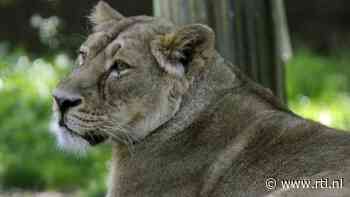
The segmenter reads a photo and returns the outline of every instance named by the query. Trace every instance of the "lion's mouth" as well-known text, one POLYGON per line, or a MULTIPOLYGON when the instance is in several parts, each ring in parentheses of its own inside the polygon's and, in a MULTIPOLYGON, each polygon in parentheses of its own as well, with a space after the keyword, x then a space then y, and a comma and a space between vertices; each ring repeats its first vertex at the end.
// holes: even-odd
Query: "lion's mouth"
POLYGON ((108 137, 107 136, 99 135, 95 135, 91 133, 87 134, 86 134, 82 136, 80 134, 80 138, 81 137, 87 141, 91 146, 94 146, 102 143, 107 140, 108 137))
POLYGON ((66 130, 72 134, 72 135, 77 136, 87 141, 91 146, 95 146, 104 142, 109 138, 105 135, 102 135, 96 134, 93 132, 86 132, 86 133, 82 135, 77 132, 74 131, 70 128, 63 122, 60 122, 59 124, 60 126, 65 128, 65 130, 66 130))

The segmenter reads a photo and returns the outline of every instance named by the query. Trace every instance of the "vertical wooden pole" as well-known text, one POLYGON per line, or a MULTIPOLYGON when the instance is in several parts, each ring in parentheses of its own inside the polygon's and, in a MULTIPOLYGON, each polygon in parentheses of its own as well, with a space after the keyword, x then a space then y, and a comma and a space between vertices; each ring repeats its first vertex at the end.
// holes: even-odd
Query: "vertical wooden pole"
POLYGON ((282 98, 287 104, 287 97, 285 89, 285 71, 284 66, 292 56, 292 48, 290 39, 289 35, 289 31, 286 17, 284 0, 276 0, 272 2, 271 8, 275 39, 275 48, 276 82, 277 80, 275 89, 280 91, 277 95, 282 98))
POLYGON ((216 34, 216 39, 217 48, 221 55, 226 59, 232 62, 236 62, 235 61, 233 53, 235 40, 234 37, 232 25, 234 21, 234 14, 230 7, 230 0, 221 0, 217 1, 207 0, 208 8, 209 8, 208 12, 209 20, 208 19, 209 24, 214 30, 216 34))
POLYGON ((199 23, 208 24, 208 11, 207 4, 202 1, 204 0, 153 0, 153 7, 154 15, 166 18, 179 25, 182 25, 194 23, 199 23))
POLYGON ((266 87, 270 88, 277 96, 286 102, 284 79, 284 65, 291 54, 291 50, 285 16, 283 0, 184 0, 154 0, 154 11, 155 15, 167 18, 180 25, 195 23, 202 23, 207 24, 213 28, 216 33, 218 51, 227 59, 237 65, 249 76, 266 87))

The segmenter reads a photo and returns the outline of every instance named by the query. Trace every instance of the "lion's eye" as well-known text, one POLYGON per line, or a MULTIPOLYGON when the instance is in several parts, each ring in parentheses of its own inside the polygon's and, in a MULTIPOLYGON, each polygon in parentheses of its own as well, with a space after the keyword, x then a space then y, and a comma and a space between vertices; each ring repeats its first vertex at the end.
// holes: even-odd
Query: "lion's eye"
POLYGON ((110 68, 111 74, 114 76, 120 77, 122 75, 127 73, 131 68, 127 63, 121 62, 115 62, 110 68))
POLYGON ((79 66, 82 66, 84 63, 86 56, 86 52, 80 50, 78 56, 78 62, 79 66))

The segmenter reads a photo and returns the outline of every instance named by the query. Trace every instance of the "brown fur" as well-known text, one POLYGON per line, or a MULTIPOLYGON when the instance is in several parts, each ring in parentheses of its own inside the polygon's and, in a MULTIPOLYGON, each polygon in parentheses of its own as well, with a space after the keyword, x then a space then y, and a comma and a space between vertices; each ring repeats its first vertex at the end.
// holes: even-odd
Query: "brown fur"
POLYGON ((292 113, 267 90, 248 79, 235 67, 226 62, 214 49, 214 33, 210 28, 203 25, 193 25, 177 28, 169 22, 158 18, 144 17, 124 17, 101 1, 92 15, 95 31, 82 46, 79 67, 60 83, 54 94, 56 98, 82 98, 82 103, 67 110, 63 118, 71 132, 84 136, 86 134, 94 136, 103 135, 109 138, 113 147, 113 152, 108 197, 155 197, 159 196, 174 197, 250 197, 259 196, 274 197, 349 196, 349 169, 350 135, 301 118, 292 113), (265 185, 265 180, 272 177, 278 180, 305 178, 316 179, 322 177, 344 178, 344 188, 336 190, 324 189, 300 189, 282 190, 280 183, 275 190, 268 190, 265 185), (131 68, 122 71, 121 76, 113 70, 115 62, 127 63, 131 68))

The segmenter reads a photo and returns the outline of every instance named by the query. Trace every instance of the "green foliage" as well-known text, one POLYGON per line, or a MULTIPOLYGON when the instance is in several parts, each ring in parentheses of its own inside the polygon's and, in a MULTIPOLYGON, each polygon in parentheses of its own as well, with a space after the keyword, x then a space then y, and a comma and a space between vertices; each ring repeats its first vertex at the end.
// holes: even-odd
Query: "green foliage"
POLYGON ((20 163, 14 163, 5 167, 7 167, 7 168, 3 174, 1 178, 2 178, 2 186, 5 188, 19 188, 29 190, 41 190, 45 188, 46 187, 46 183, 45 181, 38 170, 32 166, 24 165, 20 163), (18 178, 20 174, 21 178, 18 178))
POLYGON ((289 105, 295 112, 303 116, 323 123, 327 125, 343 129, 350 129, 350 111, 348 110, 350 106, 350 97, 349 93, 350 89, 350 57, 349 55, 350 51, 342 51, 327 57, 315 54, 305 49, 300 49, 287 66, 286 72, 287 76, 287 88, 289 105))
POLYGON ((61 76, 66 73, 72 62, 66 55, 62 54, 46 58, 39 58, 32 60, 24 51, 18 50, 7 54, 0 54, 0 129, 1 133, 0 144, 0 188, 7 189, 13 189, 17 188, 38 190, 43 189, 49 189, 69 191, 84 188, 88 190, 98 190, 89 186, 96 185, 96 181, 101 182, 98 189, 104 191, 104 178, 106 171, 106 161, 109 157, 110 153, 108 147, 103 147, 92 150, 88 156, 82 157, 62 152, 56 147, 53 135, 49 133, 49 125, 51 114, 51 91, 61 76))

